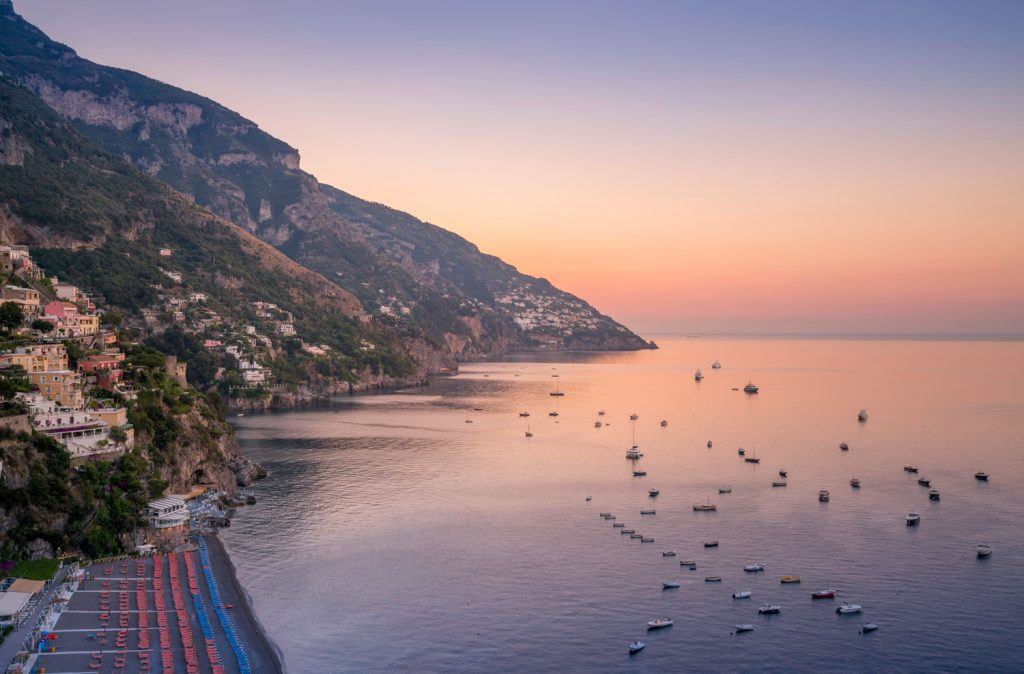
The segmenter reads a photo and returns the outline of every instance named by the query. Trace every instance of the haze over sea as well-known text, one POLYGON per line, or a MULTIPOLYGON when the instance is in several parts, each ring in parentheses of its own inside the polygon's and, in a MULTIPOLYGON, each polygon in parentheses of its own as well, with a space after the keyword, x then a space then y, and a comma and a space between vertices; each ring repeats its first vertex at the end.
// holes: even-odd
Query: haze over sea
POLYGON ((222 535, 263 624, 282 650, 289 671, 468 671, 797 670, 824 669, 1009 671, 1024 668, 1021 610, 1024 599, 1024 341, 679 338, 662 340, 653 352, 562 354, 465 365, 459 375, 417 390, 340 400, 320 408, 235 418, 243 450, 270 470, 270 478, 253 487, 260 503, 242 511, 222 535), (656 539, 652 545, 628 539, 597 514, 609 510, 628 526, 656 539), (642 460, 625 460, 633 411, 642 460), (675 626, 645 636, 645 622, 666 614, 675 626), (837 616, 834 608, 845 601, 864 605, 861 616, 837 616), (930 477, 942 500, 933 503, 915 478, 930 477), (838 587, 837 601, 811 601, 811 591, 838 587), (782 606, 781 616, 759 616, 756 609, 765 600, 782 606), (625 647, 639 636, 649 643, 646 651, 630 658, 625 647), (693 513, 692 504, 709 500, 719 506, 715 513, 693 513), (771 488, 779 469, 789 470, 788 487, 771 488), (975 558, 979 542, 995 547, 990 559, 975 558), (732 389, 750 381, 761 387, 755 396, 732 389), (743 462, 738 446, 762 459, 759 466, 743 462), (743 573, 744 564, 764 562, 765 573, 743 573), (779 576, 796 573, 803 583, 781 586, 779 576), (755 632, 732 635, 736 623, 753 623, 755 632), (921 513, 920 527, 904 525, 909 511, 921 513), (732 591, 753 590, 750 600, 732 600, 732 591), (697 571, 680 569, 679 559, 697 560, 697 571), (873 634, 858 633, 865 621, 881 625, 873 634), (680 580, 678 590, 662 590, 662 580, 680 580), (987 484, 972 477, 980 469, 992 475, 987 484), (831 502, 818 503, 821 488, 831 490, 831 502), (855 417, 862 407, 871 414, 863 425, 855 417), (904 473, 903 464, 917 465, 921 475, 904 473), (704 583, 706 575, 722 576, 721 584, 704 583), (658 514, 640 517, 640 509, 650 505, 658 514))

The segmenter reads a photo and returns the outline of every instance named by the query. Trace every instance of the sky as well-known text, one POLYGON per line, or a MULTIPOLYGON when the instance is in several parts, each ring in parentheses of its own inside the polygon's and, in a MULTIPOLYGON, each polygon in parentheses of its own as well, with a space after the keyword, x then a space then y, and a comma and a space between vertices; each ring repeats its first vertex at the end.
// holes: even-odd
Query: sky
POLYGON ((323 182, 406 211, 465 236, 480 248, 583 298, 640 332, 1024 332, 1024 1, 872 1, 558 2, 389 1, 121 0, 19 0, 15 9, 54 38, 99 63, 131 69, 218 100, 300 150, 303 168, 323 182))

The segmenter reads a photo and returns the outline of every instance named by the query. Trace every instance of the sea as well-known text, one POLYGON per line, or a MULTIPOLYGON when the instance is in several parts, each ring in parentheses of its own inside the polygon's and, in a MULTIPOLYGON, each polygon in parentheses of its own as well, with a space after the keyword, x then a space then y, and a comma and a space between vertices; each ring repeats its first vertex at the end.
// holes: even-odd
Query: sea
POLYGON ((259 619, 282 652, 289 672, 972 671, 1024 671, 1024 345, 1019 340, 661 338, 659 351, 525 355, 463 366, 459 374, 416 389, 336 399, 319 407, 231 418, 244 451, 267 468, 270 477, 252 487, 259 504, 240 510, 222 535, 259 619), (622 534, 613 521, 655 540, 646 544, 622 534), (672 617, 674 626, 648 632, 647 621, 672 617), (812 591, 837 589, 836 600, 813 600, 812 591), (842 603, 860 604, 861 614, 837 615, 842 603), (930 501, 922 476, 940 491, 940 501, 930 501), (765 602, 782 607, 777 616, 757 613, 765 602), (628 461, 624 454, 635 442, 644 457, 628 461), (633 656, 627 646, 639 638, 648 646, 633 656), (978 544, 992 545, 991 557, 977 558, 978 544), (695 512, 692 505, 711 503, 717 512, 695 512), (906 525, 909 512, 921 515, 918 527, 906 525), (744 565, 763 563, 764 572, 744 572, 744 565), (782 575, 798 575, 801 583, 781 584, 782 575), (734 633, 737 624, 753 624, 751 632, 734 633), (786 487, 772 487, 784 469, 786 487), (751 599, 731 598, 750 589, 751 599))

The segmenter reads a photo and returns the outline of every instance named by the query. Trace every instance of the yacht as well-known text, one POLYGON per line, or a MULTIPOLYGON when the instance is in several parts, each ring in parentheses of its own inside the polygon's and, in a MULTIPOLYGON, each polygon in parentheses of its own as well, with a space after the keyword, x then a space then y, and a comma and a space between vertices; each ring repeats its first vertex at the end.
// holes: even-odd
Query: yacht
POLYGON ((718 360, 716 360, 711 364, 712 369, 721 369, 722 365, 721 364, 718 360))
POLYGON ((830 498, 829 490, 821 489, 818 494, 818 498, 819 502, 828 502, 830 498))
POLYGON ((695 373, 694 376, 695 381, 701 381, 704 377, 704 376, 699 368, 695 373))
POLYGON ((664 581, 663 584, 663 589, 676 589, 680 587, 680 583, 677 581, 664 581))
POLYGON ((625 455, 627 459, 635 460, 641 458, 643 455, 635 445, 628 450, 625 455))
POLYGON ((844 604, 836 608, 836 613, 841 614, 859 614, 862 608, 861 605, 853 604, 844 604))
POLYGON ((788 483, 784 480, 776 480, 771 483, 772 488, 779 487, 786 487, 788 483))
POLYGON ((733 627, 736 633, 742 633, 749 632, 754 630, 754 626, 751 624, 737 624, 733 627))
POLYGON ((836 590, 826 590, 816 591, 812 593, 812 599, 833 599, 836 595, 836 590))
POLYGON ((709 504, 693 504, 693 511, 698 512, 704 512, 717 511, 717 505, 708 503, 709 504))
POLYGON ((633 471, 633 476, 636 477, 643 477, 647 475, 647 471, 633 471))
POLYGON ((993 551, 992 547, 986 544, 979 544, 976 549, 976 553, 978 558, 983 558, 987 557, 991 555, 993 551))
POLYGON ((843 451, 847 451, 849 450, 849 446, 847 442, 842 442, 839 444, 839 448, 843 451))
POLYGON ((940 494, 939 490, 935 489, 929 489, 929 499, 933 501, 940 501, 940 494))
POLYGON ((754 563, 756 564, 747 565, 742 568, 746 572, 757 572, 764 571, 765 567, 763 563, 754 563))
POLYGON ((744 591, 735 592, 731 595, 735 599, 744 599, 749 598, 753 595, 751 590, 742 590, 744 591))
POLYGON ((857 418, 859 422, 866 422, 868 418, 868 414, 866 409, 861 409, 858 413, 857 418))
POLYGON ((655 515, 657 511, 653 508, 643 508, 645 509, 641 509, 640 514, 643 515, 655 515))
POLYGON ((915 526, 919 524, 921 518, 919 514, 915 513, 908 513, 906 517, 906 522, 907 526, 915 526))
POLYGON ((717 548, 719 545, 719 541, 715 540, 711 541, 707 541, 703 544, 705 548, 717 548))
POLYGON ((668 550, 670 551, 663 551, 663 554, 662 552, 663 557, 675 557, 677 553, 673 550, 668 550))
POLYGON ((758 609, 759 614, 777 614, 781 613, 781 607, 777 605, 773 605, 766 603, 758 609))
POLYGON ((657 488, 652 488, 650 489, 649 490, 649 497, 656 497, 660 494, 660 490, 657 488))
POLYGON ((861 481, 857 478, 851 478, 850 483, 851 487, 856 489, 861 487, 861 481))
POLYGON ((718 488, 718 493, 721 494, 728 494, 732 492, 732 491, 731 487, 726 486, 728 487, 722 487, 718 488))
POLYGON ((919 468, 909 465, 905 465, 903 468, 904 471, 910 473, 918 473, 919 468))
POLYGON ((780 584, 796 584, 801 582, 800 576, 796 575, 785 575, 780 577, 780 584))
POLYGON ((986 472, 982 471, 977 471, 974 476, 977 480, 982 481, 988 481, 989 476, 986 472))
POLYGON ((759 388, 751 382, 747 382, 749 383, 743 387, 743 391, 749 394, 754 394, 758 393, 759 388))
POLYGON ((646 644, 643 642, 638 640, 629 644, 629 654, 634 654, 639 652, 646 648, 646 644))
POLYGON ((668 422, 667 420, 663 420, 660 422, 660 426, 662 427, 666 427, 668 426, 668 422))
POLYGON ((671 618, 665 617, 654 620, 647 622, 647 628, 650 630, 663 628, 671 626, 675 623, 671 618))

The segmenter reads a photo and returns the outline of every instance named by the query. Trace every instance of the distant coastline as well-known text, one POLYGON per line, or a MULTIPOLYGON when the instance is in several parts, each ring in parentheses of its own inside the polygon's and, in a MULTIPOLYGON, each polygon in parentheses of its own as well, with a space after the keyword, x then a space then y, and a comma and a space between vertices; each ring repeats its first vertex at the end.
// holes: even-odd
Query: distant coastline
POLYGON ((892 341, 1024 341, 1024 333, 1011 332, 1001 333, 905 333, 861 332, 848 333, 836 332, 726 332, 719 333, 668 332, 646 331, 651 338, 690 339, 748 339, 813 340, 892 341))

